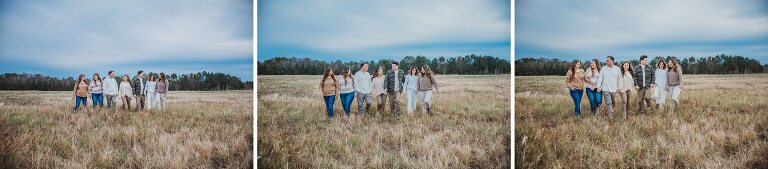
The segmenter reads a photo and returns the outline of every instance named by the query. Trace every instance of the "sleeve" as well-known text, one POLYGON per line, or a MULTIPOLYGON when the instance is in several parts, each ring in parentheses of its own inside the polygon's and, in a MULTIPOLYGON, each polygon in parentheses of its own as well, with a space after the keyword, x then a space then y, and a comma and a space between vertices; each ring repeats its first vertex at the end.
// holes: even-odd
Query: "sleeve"
POLYGON ((77 94, 77 88, 78 86, 77 85, 79 84, 75 83, 73 90, 73 96, 76 96, 77 94))
POLYGON ((434 77, 434 73, 433 75, 430 79, 430 80, 433 85, 433 86, 437 92, 439 89, 438 90, 438 85, 434 77))
POLYGON ((679 80, 679 84, 682 88, 683 84, 683 79, 684 79, 683 77, 682 68, 678 67, 677 69, 679 70, 677 72, 679 80))
POLYGON ((165 89, 167 94, 169 90, 170 92, 170 83, 166 78, 165 83, 166 84, 164 84, 166 88, 165 89))
POLYGON ((382 78, 384 78, 383 83, 383 88, 385 93, 387 92, 388 80, 388 79, 390 75, 388 73, 382 78))
MULTIPOLYGON (((655 79, 655 71, 652 67, 651 69, 650 67, 651 73, 647 73, 646 75, 648 80, 649 79, 655 79)), ((654 84, 654 85, 656 84, 655 80, 650 84, 654 84)))
POLYGON ((355 90, 359 89, 359 82, 358 84, 360 77, 359 78, 360 72, 357 72, 353 77, 353 87, 355 90))
POLYGON ((567 74, 566 72, 565 81, 566 87, 570 88, 571 87, 569 83, 570 82, 570 78, 568 77, 570 77, 574 74, 573 73, 571 70, 568 70, 567 74))
POLYGON ((602 87, 603 79, 604 81, 604 77, 605 73, 609 70, 603 69, 603 71, 600 71, 598 74, 598 78, 597 83, 595 88, 599 88, 602 87))

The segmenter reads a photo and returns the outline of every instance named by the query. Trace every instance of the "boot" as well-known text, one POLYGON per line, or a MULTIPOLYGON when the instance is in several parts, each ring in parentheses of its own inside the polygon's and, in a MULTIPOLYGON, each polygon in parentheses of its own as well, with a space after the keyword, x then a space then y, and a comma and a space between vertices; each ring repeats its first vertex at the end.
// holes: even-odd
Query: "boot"
POLYGON ((429 116, 432 116, 431 109, 430 107, 425 108, 427 109, 427 112, 429 116))

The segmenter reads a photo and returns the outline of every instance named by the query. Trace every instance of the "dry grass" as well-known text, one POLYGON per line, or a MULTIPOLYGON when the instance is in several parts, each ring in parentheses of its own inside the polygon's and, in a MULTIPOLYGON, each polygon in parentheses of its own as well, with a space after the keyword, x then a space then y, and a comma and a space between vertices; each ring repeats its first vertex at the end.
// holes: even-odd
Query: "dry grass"
MULTIPOLYGON (((329 124, 326 114, 323 100, 318 87, 320 76, 258 76, 258 166, 266 168, 443 168, 509 168, 510 162, 510 76, 445 76, 437 77, 441 92, 433 95, 432 104, 436 115, 431 117, 422 113, 406 114, 400 119, 392 117, 388 110, 375 117, 367 116, 360 118, 354 117, 347 121, 337 118, 329 124)), ((338 118, 344 112, 338 99, 334 111, 338 118)), ((406 112, 404 95, 401 103, 402 113, 406 112)), ((357 104, 355 100, 351 106, 355 109, 357 104)))
MULTIPOLYGON (((768 166, 768 121, 766 117, 768 106, 768 74, 754 75, 687 75, 685 81, 686 85, 680 98, 681 106, 676 114, 664 113, 630 114, 627 120, 609 119, 603 115, 596 116, 585 114, 580 117, 573 117, 573 103, 564 86, 564 77, 557 76, 543 77, 516 77, 515 82, 516 95, 515 102, 515 143, 516 166, 520 168, 763 168, 768 166)), ((585 96, 582 101, 582 113, 589 111, 589 103, 585 96)), ((634 112, 637 107, 634 92, 631 100, 634 112)))
POLYGON ((70 110, 74 104, 70 92, 19 92, 1 91, 0 96, 0 148, 0 167, 35 168, 188 168, 192 167, 207 168, 250 168, 252 164, 252 91, 202 92, 171 92, 167 97, 168 108, 164 111, 140 114, 133 111, 102 111, 89 114, 84 111, 74 113, 70 110))

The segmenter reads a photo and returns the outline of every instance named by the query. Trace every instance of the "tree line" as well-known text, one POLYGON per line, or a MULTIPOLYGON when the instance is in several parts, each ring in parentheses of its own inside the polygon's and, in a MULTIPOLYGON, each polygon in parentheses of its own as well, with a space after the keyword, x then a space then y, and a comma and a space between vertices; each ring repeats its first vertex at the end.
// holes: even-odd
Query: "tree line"
MULTIPOLYGON (((170 83, 170 90, 179 91, 204 91, 227 90, 249 90, 253 89, 253 81, 243 81, 238 77, 227 74, 203 71, 203 72, 184 74, 179 75, 175 73, 165 74, 170 83)), ((0 76, 0 90, 29 90, 52 91, 65 91, 72 90, 76 81, 75 77, 59 78, 39 74, 15 73, 5 73, 0 76)), ((92 82, 92 74, 86 76, 89 83, 92 82)), ((123 80, 119 74, 115 79, 119 83, 123 80)), ((157 73, 145 73, 145 78, 148 78, 150 74, 160 75, 157 73)), ((101 74, 102 79, 107 77, 101 74)))
MULTIPOLYGON (((405 71, 412 66, 420 67, 423 65, 429 65, 433 72, 439 74, 466 74, 479 75, 502 74, 508 74, 512 71, 510 61, 491 56, 483 56, 472 54, 464 56, 448 58, 442 56, 430 59, 424 56, 407 56, 400 60, 398 60, 400 69, 405 71)), ((331 62, 316 60, 308 58, 284 57, 277 57, 262 61, 258 61, 257 70, 258 75, 322 75, 325 68, 330 67, 334 68, 334 73, 338 74, 345 67, 349 67, 356 71, 361 63, 368 63, 371 72, 378 67, 383 67, 385 71, 390 69, 392 61, 396 61, 391 59, 381 59, 377 61, 355 61, 343 62, 339 60, 331 62)))
MULTIPOLYGON (((654 66, 662 59, 666 60, 673 59, 677 60, 685 74, 741 74, 768 73, 768 64, 762 64, 757 60, 746 57, 721 54, 713 56, 694 58, 695 57, 682 58, 678 58, 671 56, 665 56, 649 57, 649 64, 654 66)), ((572 60, 567 60, 539 58, 523 58, 515 61, 515 76, 522 76, 551 75, 565 75, 569 68, 572 60)), ((639 65, 639 55, 637 59, 632 59, 628 61, 634 66, 639 65)), ((583 60, 581 62, 584 69, 588 67, 591 60, 583 60)), ((604 65, 605 57, 595 58, 599 60, 602 65, 604 65)), ((618 60, 614 63, 619 64, 624 61, 618 60)))

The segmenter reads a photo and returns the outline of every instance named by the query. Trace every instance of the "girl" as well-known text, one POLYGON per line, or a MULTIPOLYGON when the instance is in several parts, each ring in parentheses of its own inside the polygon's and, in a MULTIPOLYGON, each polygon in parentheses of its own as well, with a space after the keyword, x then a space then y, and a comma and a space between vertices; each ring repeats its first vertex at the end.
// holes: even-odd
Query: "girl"
POLYGON ((353 79, 351 70, 349 67, 345 67, 341 73, 340 78, 343 79, 338 81, 339 85, 340 97, 343 108, 345 113, 345 117, 349 117, 350 109, 351 104, 354 98, 354 79, 353 79))
POLYGON ((667 76, 667 70, 668 68, 666 63, 662 58, 657 64, 657 69, 655 70, 654 77, 655 88, 653 94, 655 100, 656 98, 657 104, 657 108, 658 108, 657 112, 663 112, 663 106, 665 103, 666 96, 667 94, 667 88, 666 90, 667 82, 666 83, 667 76))
POLYGON ((408 113, 412 113, 416 107, 417 101, 416 94, 417 96, 417 85, 419 77, 418 68, 415 66, 413 66, 409 69, 408 74, 405 78, 405 83, 404 83, 406 95, 407 103, 407 111, 408 113))
MULTIPOLYGON (((383 67, 379 67, 379 68, 375 70, 372 79, 372 89, 371 93, 377 103, 377 110, 380 111, 384 111, 384 107, 386 102, 386 93, 384 88, 384 84, 383 67)), ((375 112, 374 115, 375 117, 375 112)))
POLYGON ((338 85, 337 81, 334 75, 333 74, 333 68, 329 67, 325 69, 323 77, 320 82, 319 86, 320 90, 323 95, 323 97, 327 111, 329 119, 329 120, 333 120, 334 114, 333 110, 333 106, 335 102, 335 98, 337 97, 338 85))
POLYGON ((622 82, 620 86, 618 91, 620 96, 622 99, 622 103, 618 104, 623 106, 624 115, 624 119, 626 119, 626 115, 627 116, 630 98, 629 95, 634 83, 633 78, 633 72, 631 63, 627 61, 625 61, 620 64, 621 74, 620 81, 622 82))
POLYGON ((132 95, 133 97, 132 89, 134 88, 132 88, 128 74, 126 74, 122 77, 122 81, 119 86, 118 97, 120 97, 121 98, 123 103, 122 108, 124 111, 126 108, 130 109, 130 102, 132 95))
POLYGON ((84 106, 84 108, 87 108, 87 101, 88 95, 90 92, 88 88, 89 85, 86 79, 84 74, 80 74, 76 83, 73 90, 74 94, 73 98, 75 99, 76 103, 76 105, 74 111, 78 110, 81 103, 81 101, 84 106))
POLYGON ((89 87, 91 91, 91 96, 93 104, 93 107, 95 110, 97 103, 101 109, 103 106, 103 82, 98 73, 95 73, 92 78, 92 82, 89 86, 89 87))
POLYGON ((146 81, 145 87, 146 89, 144 94, 147 98, 147 109, 148 111, 152 110, 153 106, 155 106, 157 101, 156 97, 157 93, 156 91, 157 87, 157 82, 156 77, 154 74, 150 74, 150 75, 147 82, 146 81))
POLYGON ((581 112, 581 102, 584 91, 585 83, 589 81, 589 80, 585 74, 585 70, 581 69, 581 63, 577 60, 573 60, 570 68, 566 74, 566 85, 569 89, 571 98, 573 99, 575 107, 574 112, 576 116, 580 116, 581 112))
POLYGON ((157 103, 156 106, 161 110, 162 110, 167 106, 164 104, 166 99, 166 95, 169 89, 169 82, 166 78, 166 76, 163 71, 158 75, 160 76, 156 83, 156 91, 157 93, 154 99, 156 99, 157 103))
POLYGON ((422 111, 427 113, 431 116, 432 115, 431 111, 430 102, 432 94, 432 88, 434 87, 435 91, 439 93, 438 89, 437 84, 432 71, 431 70, 428 65, 423 65, 421 71, 421 75, 418 80, 418 84, 417 86, 422 103, 422 111))
POLYGON ((587 89, 586 93, 589 101, 590 101, 590 105, 593 115, 595 115, 599 113, 598 108, 602 102, 602 95, 600 90, 599 92, 595 84, 598 82, 598 78, 600 73, 600 64, 598 60, 597 59, 593 59, 590 63, 590 67, 586 70, 586 75, 589 80, 587 84, 587 89))
POLYGON ((666 76, 667 80, 667 85, 666 89, 670 91, 671 99, 671 103, 669 107, 671 113, 674 113, 679 103, 679 102, 678 98, 682 90, 683 86, 683 81, 682 70, 681 68, 675 59, 670 59, 669 62, 669 69, 666 76))

